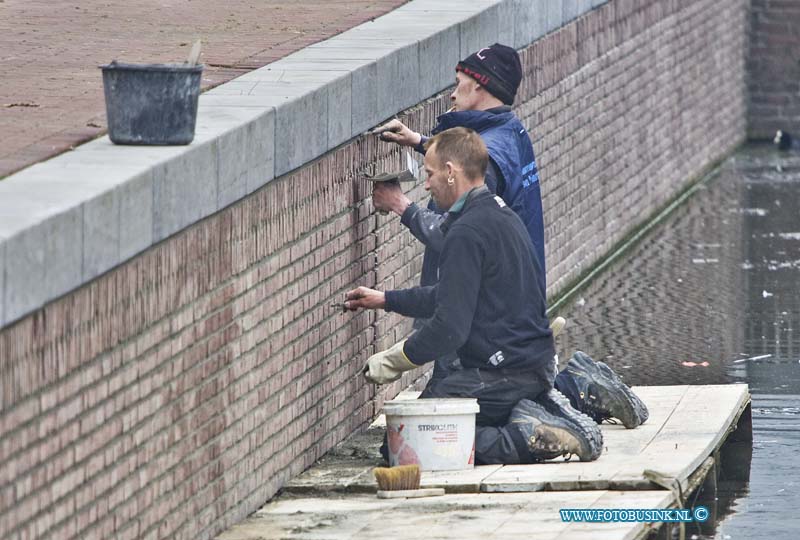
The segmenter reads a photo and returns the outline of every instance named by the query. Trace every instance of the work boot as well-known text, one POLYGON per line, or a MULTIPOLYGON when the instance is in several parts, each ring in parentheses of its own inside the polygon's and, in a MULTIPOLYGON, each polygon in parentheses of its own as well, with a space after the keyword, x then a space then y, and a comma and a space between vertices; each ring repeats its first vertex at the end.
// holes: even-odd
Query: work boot
POLYGON ((595 362, 587 354, 576 350, 565 369, 575 383, 579 392, 579 401, 576 405, 578 409, 590 416, 598 423, 611 418, 619 420, 626 428, 631 429, 643 424, 648 418, 649 414, 646 406, 620 378, 612 369, 602 362, 595 362))
POLYGON ((567 397, 556 389, 552 389, 547 392, 540 394, 534 401, 545 408, 547 412, 555 416, 568 419, 571 423, 579 428, 589 439, 592 450, 596 455, 591 460, 596 459, 600 454, 603 444, 603 437, 602 432, 595 421, 589 416, 574 408, 570 403, 567 397))
MULTIPOLYGON (((518 402, 512 410, 509 419, 509 423, 515 426, 526 442, 529 451, 535 461, 540 461, 552 459, 562 456, 570 457, 576 455, 582 461, 591 461, 597 459, 602 449, 602 445, 595 445, 595 436, 592 430, 599 432, 597 426, 587 417, 583 422, 575 423, 567 416, 561 416, 550 412, 542 405, 531 400, 523 399, 518 402)), ((573 416, 584 416, 573 409, 573 416)))

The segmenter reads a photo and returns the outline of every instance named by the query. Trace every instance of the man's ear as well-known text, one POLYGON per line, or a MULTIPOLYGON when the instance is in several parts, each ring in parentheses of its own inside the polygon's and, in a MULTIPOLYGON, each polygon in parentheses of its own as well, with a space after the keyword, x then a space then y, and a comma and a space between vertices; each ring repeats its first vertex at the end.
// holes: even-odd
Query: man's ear
POLYGON ((454 166, 453 162, 449 161, 445 162, 445 167, 447 171, 447 178, 454 177, 455 166, 454 166))

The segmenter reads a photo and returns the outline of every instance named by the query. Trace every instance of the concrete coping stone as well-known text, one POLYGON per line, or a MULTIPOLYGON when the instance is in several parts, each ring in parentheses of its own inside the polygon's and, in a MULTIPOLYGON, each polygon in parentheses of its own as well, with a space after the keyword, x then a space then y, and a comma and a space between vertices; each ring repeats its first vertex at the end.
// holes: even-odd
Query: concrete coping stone
POLYGON ((0 180, 0 327, 8 325, 109 270, 169 236, 252 193, 276 177, 296 169, 399 112, 451 86, 456 62, 480 47, 499 41, 520 48, 603 2, 595 0, 572 0, 567 8, 545 0, 413 0, 395 10, 203 93, 200 97, 195 139, 190 145, 167 147, 113 145, 107 135, 0 180))

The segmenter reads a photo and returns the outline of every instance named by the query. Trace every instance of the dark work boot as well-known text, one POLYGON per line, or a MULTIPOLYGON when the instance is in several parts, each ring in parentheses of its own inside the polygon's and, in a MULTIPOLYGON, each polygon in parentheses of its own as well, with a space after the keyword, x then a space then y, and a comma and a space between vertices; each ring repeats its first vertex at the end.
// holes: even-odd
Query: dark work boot
POLYGON ((593 418, 599 423, 607 419, 612 418, 621 421, 626 428, 631 429, 643 424, 648 418, 649 414, 646 406, 620 378, 612 369, 602 362, 595 362, 587 354, 576 350, 565 369, 575 383, 579 392, 578 408, 593 418))
MULTIPOLYGON (((590 430, 600 431, 595 424, 588 418, 581 425, 573 423, 569 418, 548 412, 543 405, 530 400, 524 399, 517 403, 510 414, 509 423, 515 427, 525 440, 528 450, 536 462, 564 456, 570 457, 575 454, 582 461, 592 461, 598 458, 603 446, 594 444, 595 436, 590 430)), ((581 414, 575 411, 575 415, 581 414)))
POLYGON ((572 424, 576 426, 589 438, 593 452, 596 452, 596 456, 592 460, 599 456, 603 445, 603 437, 602 432, 595 421, 589 416, 574 408, 566 397, 556 389, 552 389, 547 392, 540 394, 534 401, 545 408, 546 411, 555 416, 568 419, 572 424))

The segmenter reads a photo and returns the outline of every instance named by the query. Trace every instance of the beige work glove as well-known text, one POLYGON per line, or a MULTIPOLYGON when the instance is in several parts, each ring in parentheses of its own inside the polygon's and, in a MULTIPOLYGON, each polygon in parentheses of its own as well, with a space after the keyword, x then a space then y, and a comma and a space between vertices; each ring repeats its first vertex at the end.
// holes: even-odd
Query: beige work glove
POLYGON ((419 367, 410 361, 403 351, 403 347, 406 340, 402 340, 389 349, 371 356, 364 367, 363 372, 367 380, 375 384, 386 384, 394 381, 400 378, 403 372, 419 367))

